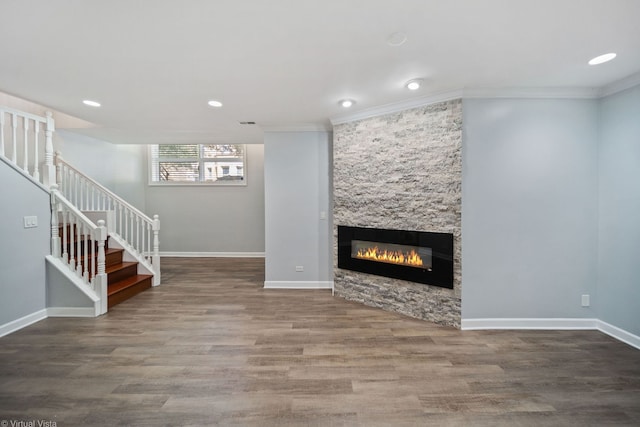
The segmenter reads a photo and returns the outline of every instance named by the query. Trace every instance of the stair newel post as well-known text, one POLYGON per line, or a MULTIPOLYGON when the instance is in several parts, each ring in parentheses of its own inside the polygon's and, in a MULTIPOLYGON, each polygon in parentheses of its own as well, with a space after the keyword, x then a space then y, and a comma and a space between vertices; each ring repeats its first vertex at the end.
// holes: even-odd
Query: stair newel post
POLYGON ((57 190, 58 186, 54 184, 51 188, 51 255, 56 258, 60 258, 61 243, 60 240, 58 224, 58 205, 56 200, 57 190))
POLYGON ((160 285, 161 281, 160 256, 159 251, 159 238, 160 224, 159 215, 155 214, 153 218, 152 231, 153 229, 153 249, 152 264, 154 271, 153 286, 157 286, 160 285))
POLYGON ((94 280, 94 290, 100 295, 101 301, 101 310, 100 314, 103 314, 107 312, 107 290, 108 284, 107 280, 106 267, 105 242, 107 238, 107 230, 104 220, 99 220, 96 227, 94 239, 97 241, 98 250, 97 261, 97 274, 94 280))
POLYGON ((53 133, 55 129, 54 120, 51 112, 46 112, 45 149, 45 161, 44 170, 43 183, 47 188, 56 183, 56 172, 54 164, 53 133))

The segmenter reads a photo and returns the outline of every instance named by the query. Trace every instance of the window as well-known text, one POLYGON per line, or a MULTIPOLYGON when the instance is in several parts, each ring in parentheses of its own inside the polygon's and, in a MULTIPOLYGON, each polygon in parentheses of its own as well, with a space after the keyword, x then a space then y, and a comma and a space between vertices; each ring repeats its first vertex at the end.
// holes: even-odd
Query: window
POLYGON ((150 146, 150 184, 203 184, 226 185, 245 185, 246 181, 244 172, 246 160, 245 145, 237 144, 165 144, 157 145, 150 146))

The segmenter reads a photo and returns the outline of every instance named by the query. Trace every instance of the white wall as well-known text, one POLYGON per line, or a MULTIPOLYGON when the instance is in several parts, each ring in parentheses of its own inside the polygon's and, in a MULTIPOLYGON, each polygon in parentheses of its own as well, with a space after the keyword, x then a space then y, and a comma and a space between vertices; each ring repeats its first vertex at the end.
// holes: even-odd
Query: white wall
POLYGON ((606 97, 600 101, 601 125, 601 136, 599 154, 599 227, 598 282, 598 314, 600 319, 640 337, 640 85, 622 92, 606 97))
POLYGON ((463 258, 462 319, 501 318, 595 318, 597 263, 597 171, 598 105, 596 100, 512 99, 466 99, 463 103, 463 185, 462 242, 463 258), (589 294, 593 300, 590 308, 581 307, 581 294, 589 294))
POLYGON ((161 224, 160 241, 161 252, 198 254, 203 255, 244 253, 261 255, 264 251, 264 147, 260 144, 247 144, 247 186, 148 186, 146 175, 144 180, 147 212, 160 215, 161 224))
POLYGON ((50 203, 48 193, 0 160, 0 199, 2 203, 0 210, 0 335, 2 335, 2 326, 8 323, 43 310, 46 304, 45 267, 45 257, 50 251, 50 203), (26 229, 22 226, 24 216, 38 216, 38 227, 26 229))
POLYGON ((319 287, 328 287, 332 278, 330 202, 330 166, 331 134, 326 132, 265 132, 265 210, 266 286, 319 287), (304 271, 296 273, 295 266, 302 266, 304 271), (326 213, 326 219, 321 219, 321 212, 326 213))

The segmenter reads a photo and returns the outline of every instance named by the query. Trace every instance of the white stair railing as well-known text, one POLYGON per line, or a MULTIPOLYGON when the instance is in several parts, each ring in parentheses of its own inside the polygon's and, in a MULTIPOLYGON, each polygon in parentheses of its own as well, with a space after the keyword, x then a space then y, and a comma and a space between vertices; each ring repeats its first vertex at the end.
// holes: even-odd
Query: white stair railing
POLYGON ((46 113, 46 118, 5 107, 0 107, 0 155, 16 168, 36 181, 42 183, 46 188, 55 183, 55 170, 53 162, 53 141, 54 121, 50 112, 46 113), (44 146, 41 145, 43 132, 45 136, 44 146), (44 164, 40 164, 41 155, 44 157, 44 164))
POLYGON ((107 312, 107 292, 108 284, 106 270, 105 244, 107 237, 107 231, 104 220, 99 220, 97 226, 81 212, 58 191, 58 186, 54 184, 50 189, 52 214, 51 219, 51 252, 52 256, 59 259, 100 297, 100 308, 98 314, 103 314, 107 312))
POLYGON ((157 214, 152 219, 106 188, 81 172, 62 159, 60 153, 56 153, 55 163, 57 170, 57 181, 64 196, 81 211, 104 211, 111 212, 111 222, 108 226, 110 235, 117 239, 118 243, 126 247, 136 258, 146 268, 154 275, 153 283, 154 287, 160 284, 160 268, 159 239, 160 221, 157 214))

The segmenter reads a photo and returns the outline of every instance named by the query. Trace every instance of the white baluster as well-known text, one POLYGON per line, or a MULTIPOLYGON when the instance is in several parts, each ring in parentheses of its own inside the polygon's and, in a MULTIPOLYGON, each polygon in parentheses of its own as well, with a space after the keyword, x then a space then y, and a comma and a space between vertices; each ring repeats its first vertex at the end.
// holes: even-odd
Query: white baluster
POLYGON ((57 185, 53 185, 51 189, 51 230, 51 255, 56 258, 60 258, 60 249, 61 251, 58 223, 58 208, 56 199, 57 191, 57 185))
POLYGON ((74 214, 74 219, 76 223, 74 228, 75 230, 75 234, 76 256, 76 273, 80 278, 82 275, 81 257, 82 251, 82 238, 81 231, 82 233, 81 224, 79 220, 74 214))
POLYGON ((4 111, 0 111, 0 155, 4 156, 5 154, 5 147, 4 135, 5 117, 5 113, 4 111))
POLYGON ((62 252, 63 250, 62 257, 63 261, 68 264, 69 262, 69 258, 67 246, 68 246, 68 232, 67 211, 63 208, 61 209, 63 224, 62 230, 63 234, 62 245, 62 252))
POLYGON ((17 164, 17 115, 12 113, 12 155, 11 159, 14 164, 17 164))
POLYGON ((34 160, 33 177, 36 181, 40 181, 39 162, 39 141, 40 123, 36 119, 34 122, 34 160))
MULTIPOLYGON (((64 170, 64 166, 62 160, 62 155, 58 150, 55 154, 55 181, 59 186, 61 192, 65 195, 64 170)), ((46 175, 46 169, 45 171, 45 177, 46 175)))
POLYGON ((146 227, 147 233, 147 243, 144 249, 145 257, 147 261, 151 262, 151 224, 147 223, 147 229, 146 227))
POLYGON ((65 172, 67 176, 67 184, 66 188, 65 197, 70 201, 74 201, 72 200, 73 196, 73 171, 69 168, 67 166, 66 172, 65 172))
POLYGON ((83 177, 79 174, 76 175, 77 191, 77 197, 75 206, 80 210, 84 210, 84 206, 82 205, 83 193, 83 177))
POLYGON ((142 252, 141 251, 140 244, 140 218, 137 214, 135 218, 136 222, 136 246, 135 248, 138 253, 142 252))
POLYGON ((29 174, 28 165, 28 136, 29 124, 29 120, 27 117, 23 117, 23 126, 24 130, 23 143, 23 170, 28 174, 29 174))
POLYGON ((79 196, 79 182, 80 178, 78 174, 74 171, 73 178, 74 176, 74 185, 73 198, 73 202, 75 206, 78 206, 79 196))
POLYGON ((79 203, 77 206, 81 211, 86 210, 84 195, 85 191, 84 190, 86 187, 86 181, 83 177, 79 175, 79 203))
POLYGON ((122 236, 124 235, 123 222, 123 218, 124 214, 123 211, 123 207, 119 202, 118 205, 119 218, 118 221, 119 223, 118 234, 122 236))
POLYGON ((130 223, 131 216, 129 210, 125 208, 125 230, 124 238, 126 242, 129 242, 129 232, 131 224, 130 223))
POLYGON ((75 243, 77 239, 75 235, 76 233, 75 218, 70 210, 69 213, 69 265, 71 269, 75 271, 75 261, 76 263, 75 254, 75 243))

